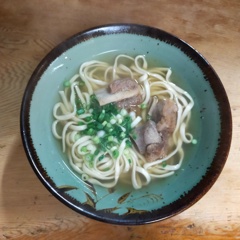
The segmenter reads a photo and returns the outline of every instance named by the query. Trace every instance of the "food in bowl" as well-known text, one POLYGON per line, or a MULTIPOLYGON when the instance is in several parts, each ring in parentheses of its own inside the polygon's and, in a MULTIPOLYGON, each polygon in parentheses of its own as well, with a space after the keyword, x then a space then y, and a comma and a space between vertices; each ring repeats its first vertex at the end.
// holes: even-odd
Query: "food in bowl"
MULTIPOLYGON (((193 205, 210 189, 222 171, 228 155, 231 141, 231 112, 227 96, 219 77, 203 56, 182 40, 157 28, 133 24, 115 24, 93 28, 77 34, 53 49, 39 64, 33 73, 26 88, 22 103, 21 114, 21 133, 26 154, 33 169, 46 188, 58 199, 76 212, 97 220, 114 224, 133 225, 150 223, 166 219, 179 213, 193 205), (179 133, 186 137, 184 141, 180 139, 181 150, 170 160, 163 161, 165 155, 147 159, 146 144, 142 148, 136 141, 134 132, 139 128, 141 138, 143 136, 140 126, 148 123, 144 128, 144 132, 162 132, 155 128, 159 121, 154 119, 154 105, 164 105, 173 103, 173 123, 177 120, 173 133, 169 135, 169 142, 173 141, 176 150, 174 131, 178 140, 179 133), (131 94, 143 92, 135 111, 125 106, 126 99, 108 103, 104 97, 108 95, 108 99, 127 93, 124 91, 109 93, 110 84, 117 88, 122 81, 133 87, 131 94), (98 164, 91 159, 106 151, 99 148, 100 143, 116 143, 100 157, 101 174, 108 173, 109 180, 100 181, 90 173, 82 173, 82 154, 89 160, 88 171, 92 164, 98 164), (189 107, 183 108, 183 126, 179 120, 181 107, 177 106, 175 95, 167 92, 157 95, 155 85, 152 92, 146 91, 140 86, 150 84, 161 81, 165 87, 170 86, 177 92, 182 89, 180 104, 186 106, 189 102, 189 107), (79 68, 92 61, 106 62, 101 71, 100 81, 85 81, 80 75, 79 68), (135 61, 142 71, 159 68, 164 68, 163 72, 156 73, 164 79, 147 81, 144 72, 136 76, 124 75, 135 61), (112 68, 118 55, 126 55, 131 58, 117 59, 121 66, 115 77, 109 77, 113 71, 109 69, 108 82, 102 81, 106 65, 112 68), (90 135, 87 145, 79 147, 80 154, 74 150, 68 159, 68 154, 75 141, 90 135), (126 177, 110 174, 108 167, 112 167, 113 160, 119 160, 118 170, 129 170, 126 177), (120 162, 120 157, 130 154, 139 156, 139 164, 131 165, 131 161, 120 162), (118 113, 121 120, 117 123, 123 131, 122 123, 126 120, 125 132, 121 131, 115 142, 115 132, 118 113), (154 174, 150 170, 156 162, 158 166, 158 177, 152 180, 154 174), (124 154, 119 151, 123 139, 128 148, 123 150, 124 154), (103 129, 101 119, 106 117, 107 129, 103 129), (88 109, 84 101, 96 104, 88 109), (109 131, 113 133, 107 139, 102 137, 109 131), (108 116, 108 108, 117 114, 108 116), (136 174, 131 175, 132 166, 136 167, 136 174), (87 83, 91 84, 92 91, 89 95, 87 83), (168 168, 175 163, 178 170, 168 168), (123 104, 125 111, 115 106, 123 104), (92 135, 98 137, 92 145, 92 135), (86 132, 86 136, 79 134, 79 130, 86 132), (158 178, 162 173, 170 176, 158 178), (71 115, 75 120, 69 121, 71 115), (132 154, 134 147, 138 150, 132 154), (89 118, 83 116, 90 113, 89 118), (95 122, 94 117, 100 118, 95 122), (109 156, 114 157, 106 161, 109 156), (131 176, 137 181, 132 181, 131 176), (62 125, 66 119, 66 125, 62 125)), ((175 152, 170 147, 165 156, 175 152)), ((95 78, 94 69, 88 77, 95 78)), ((161 119, 166 117, 161 111, 161 119)), ((153 143, 160 140, 157 136, 153 143)), ((144 142, 150 144, 144 136, 144 142)))
POLYGON ((52 127, 54 136, 62 142, 62 150, 67 154, 69 163, 75 171, 79 173, 82 180, 94 184, 110 188, 115 187, 119 180, 125 182, 130 182, 135 189, 148 185, 152 179, 169 177, 180 168, 184 159, 184 144, 196 143, 196 140, 186 129, 190 120, 191 112, 194 102, 191 96, 184 90, 171 81, 171 68, 161 67, 150 67, 144 54, 133 57, 119 53, 111 64, 104 61, 94 60, 82 63, 78 72, 68 80, 64 80, 64 89, 59 92, 62 100, 53 107, 53 113, 55 120, 52 127))

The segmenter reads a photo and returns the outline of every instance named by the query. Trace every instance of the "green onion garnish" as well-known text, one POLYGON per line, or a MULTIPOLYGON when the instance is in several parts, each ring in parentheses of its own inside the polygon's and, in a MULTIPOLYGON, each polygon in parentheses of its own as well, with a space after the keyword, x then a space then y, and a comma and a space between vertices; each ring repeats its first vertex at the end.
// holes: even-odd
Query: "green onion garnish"
POLYGON ((64 80, 64 84, 63 82, 64 87, 68 87, 72 84, 69 83, 71 82, 67 80, 65 82, 64 80))
POLYGON ((85 160, 89 162, 93 160, 94 156, 91 154, 86 154, 84 157, 85 160))
POLYGON ((86 145, 85 147, 84 145, 81 149, 81 151, 85 153, 88 152, 86 145))
POLYGON ((102 155, 97 159, 100 161, 104 159, 105 155, 104 154, 102 155))
POLYGON ((77 112, 78 115, 80 115, 84 113, 85 113, 85 112, 84 108, 80 108, 77 112))
POLYGON ((92 128, 91 128, 87 130, 87 134, 91 136, 92 136, 97 132, 92 128))
POLYGON ((113 154, 113 158, 116 158, 114 159, 118 158, 119 154, 119 151, 118 150, 114 150, 112 154, 113 154))
POLYGON ((95 144, 99 144, 100 142, 100 140, 98 136, 95 136, 93 139, 93 140, 95 144))
POLYGON ((88 122, 92 120, 93 119, 92 116, 89 116, 84 119, 88 122))

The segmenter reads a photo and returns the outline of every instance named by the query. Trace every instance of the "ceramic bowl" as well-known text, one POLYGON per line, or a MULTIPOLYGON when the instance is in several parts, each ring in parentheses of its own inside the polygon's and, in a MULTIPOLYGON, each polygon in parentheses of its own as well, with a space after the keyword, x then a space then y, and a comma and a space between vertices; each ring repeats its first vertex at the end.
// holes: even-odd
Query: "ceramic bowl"
POLYGON ((33 73, 26 88, 22 103, 21 114, 21 131, 23 144, 30 163, 37 176, 48 190, 58 199, 67 206, 79 213, 94 219, 105 222, 124 225, 136 225, 156 222, 178 214, 198 201, 211 187, 217 179, 223 168, 227 158, 230 146, 232 130, 231 115, 229 103, 225 90, 218 76, 206 59, 198 52, 184 41, 162 30, 151 27, 133 24, 117 24, 97 27, 77 34, 56 47, 42 60, 33 73), (195 105, 192 113, 193 133, 198 142, 187 149, 182 167, 171 177, 155 181, 139 190, 135 190, 128 186, 119 186, 109 189, 93 185, 88 189, 68 164, 66 155, 61 152, 61 144, 52 136, 51 127, 53 121, 52 110, 58 98, 58 90, 62 88, 64 80, 74 74, 82 63, 86 61, 107 56, 111 58, 121 53, 125 53, 133 56, 141 54, 172 69, 173 77, 179 80, 179 85, 189 92, 195 101, 195 105))

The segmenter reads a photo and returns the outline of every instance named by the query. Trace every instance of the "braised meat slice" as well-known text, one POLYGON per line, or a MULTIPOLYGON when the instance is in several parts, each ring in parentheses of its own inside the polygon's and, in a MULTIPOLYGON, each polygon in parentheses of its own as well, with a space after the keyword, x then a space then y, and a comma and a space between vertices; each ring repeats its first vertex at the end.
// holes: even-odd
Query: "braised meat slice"
POLYGON ((160 159, 165 157, 166 155, 166 150, 167 144, 166 146, 166 141, 162 141, 161 143, 154 143, 150 144, 146 147, 146 151, 145 155, 146 159, 148 162, 152 162, 156 160, 156 159, 160 159))
POLYGON ((146 122, 144 132, 144 141, 146 145, 148 145, 154 143, 159 143, 161 142, 161 138, 157 130, 156 123, 150 120, 146 122))
POLYGON ((141 88, 135 80, 128 78, 124 78, 126 79, 121 79, 115 80, 106 88, 95 91, 95 94, 101 106, 112 102, 115 102, 122 108, 128 107, 128 105, 138 104, 142 102, 141 93, 141 88))
POLYGON ((165 136, 158 132, 157 130, 156 123, 150 120, 144 124, 136 128, 135 131, 136 139, 135 137, 134 141, 138 149, 141 154, 145 155, 147 161, 150 162, 163 157, 166 153, 166 141, 165 136))
POLYGON ((170 134, 174 132, 176 126, 177 120, 177 113, 178 109, 176 104, 173 100, 169 99, 166 99, 168 100, 164 100, 164 102, 161 113, 161 118, 159 122, 157 122, 157 128, 158 132, 166 131, 170 134))
POLYGON ((151 116, 151 120, 149 120, 143 125, 136 128, 135 132, 136 136, 135 143, 140 153, 143 154, 148 162, 151 162, 164 157, 167 155, 168 145, 170 136, 174 131, 176 126, 177 120, 177 111, 178 109, 176 104, 173 100, 169 99, 165 100, 160 100, 159 101, 157 97, 153 97, 148 114, 151 116))
POLYGON ((114 93, 126 91, 133 90, 138 88, 138 83, 134 80, 130 78, 123 78, 125 79, 120 79, 114 80, 111 84, 110 82, 109 88, 109 92, 113 94, 114 93))
POLYGON ((145 154, 146 148, 146 144, 144 138, 145 125, 141 125, 137 127, 136 127, 134 131, 134 134, 132 134, 136 136, 132 138, 135 143, 136 146, 140 154, 145 154))
POLYGON ((143 99, 143 98, 142 94, 138 94, 138 95, 128 98, 122 99, 124 100, 119 101, 116 103, 119 108, 123 108, 127 109, 131 107, 132 106, 138 105, 142 103, 143 99))
POLYGON ((152 100, 150 104, 150 107, 148 113, 150 117, 151 115, 151 119, 156 123, 158 123, 161 119, 162 115, 162 111, 164 103, 164 100, 159 101, 157 97, 158 96, 154 96, 153 95, 152 100))

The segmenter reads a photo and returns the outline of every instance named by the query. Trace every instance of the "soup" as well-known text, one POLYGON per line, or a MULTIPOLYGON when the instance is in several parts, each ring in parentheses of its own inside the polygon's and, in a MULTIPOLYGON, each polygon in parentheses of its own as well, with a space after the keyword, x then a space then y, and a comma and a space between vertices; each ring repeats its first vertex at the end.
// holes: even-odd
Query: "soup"
POLYGON ((186 131, 191 118, 191 111, 194 105, 192 97, 185 91, 170 80, 172 72, 170 68, 157 67, 149 68, 147 59, 142 54, 135 57, 121 54, 117 56, 111 64, 107 62, 95 60, 83 63, 76 74, 69 80, 64 82, 64 90, 59 91, 61 101, 55 104, 53 109, 54 121, 52 127, 53 135, 62 142, 62 151, 67 153, 68 160, 73 169, 80 174, 81 180, 109 188, 115 186, 121 177, 130 182, 136 190, 150 183, 153 179, 169 177, 181 167, 184 157, 183 144, 197 143, 191 133, 186 131))

